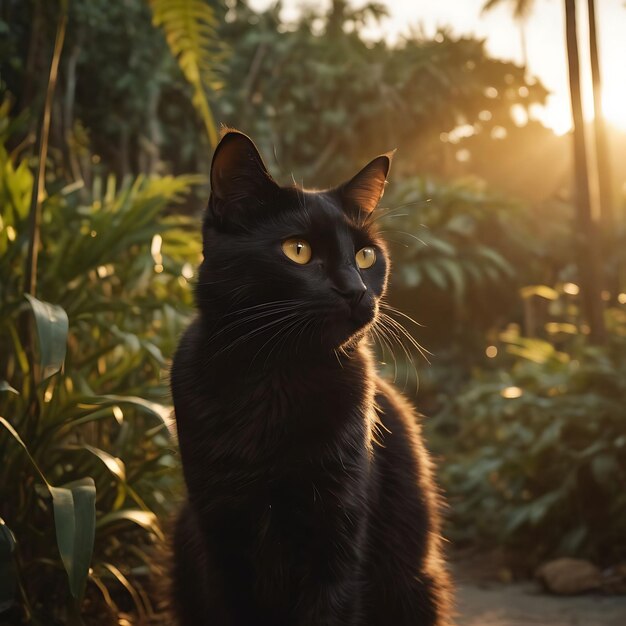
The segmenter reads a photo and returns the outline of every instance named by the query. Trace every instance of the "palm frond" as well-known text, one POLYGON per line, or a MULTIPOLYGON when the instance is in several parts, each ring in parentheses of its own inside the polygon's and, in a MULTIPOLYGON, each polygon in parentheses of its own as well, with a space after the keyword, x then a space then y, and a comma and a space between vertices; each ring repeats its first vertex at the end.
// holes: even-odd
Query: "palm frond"
POLYGON ((194 92, 192 101, 204 123, 211 145, 216 147, 218 139, 216 125, 209 105, 207 93, 220 87, 215 70, 216 62, 219 56, 219 48, 217 36, 217 21, 213 8, 202 0, 149 0, 153 15, 153 24, 162 29, 171 52, 176 59, 185 78, 192 85, 194 92))
POLYGON ((515 20, 524 20, 529 16, 534 4, 534 0, 487 0, 482 8, 482 13, 487 12, 500 5, 506 2, 513 5, 513 12, 515 20))

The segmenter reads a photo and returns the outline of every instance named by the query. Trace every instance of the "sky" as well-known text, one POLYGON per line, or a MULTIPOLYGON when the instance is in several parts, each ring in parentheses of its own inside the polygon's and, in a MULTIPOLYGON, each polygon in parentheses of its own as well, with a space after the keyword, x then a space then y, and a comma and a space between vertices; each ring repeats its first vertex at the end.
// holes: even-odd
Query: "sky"
MULTIPOLYGON (((388 7, 390 15, 379 27, 368 29, 368 36, 394 41, 410 28, 419 28, 427 35, 434 35, 439 27, 447 27, 456 35, 474 34, 485 39, 487 49, 492 56, 521 63, 523 58, 519 24, 514 21, 509 2, 485 14, 480 11, 486 0, 377 0, 388 7)), ((565 40, 564 0, 536 0, 525 26, 530 74, 539 78, 551 93, 546 106, 536 110, 534 115, 558 134, 564 134, 571 126, 571 122, 565 40)), ((603 110, 609 122, 626 131, 626 0, 596 0, 596 16, 603 87, 603 110)), ((578 12, 578 32, 583 77, 589 74, 588 43, 585 35, 587 31, 587 1, 577 0, 578 12)), ((285 19, 295 17, 303 0, 283 0, 285 19)), ((586 117, 590 119, 593 113, 593 103, 589 79, 584 87, 584 107, 586 117)), ((259 9, 273 4, 273 0, 252 0, 251 5, 259 9)), ((317 0, 313 6, 321 8, 330 4, 330 0, 317 0)), ((359 6, 365 3, 361 0, 353 0, 352 5, 359 6)))

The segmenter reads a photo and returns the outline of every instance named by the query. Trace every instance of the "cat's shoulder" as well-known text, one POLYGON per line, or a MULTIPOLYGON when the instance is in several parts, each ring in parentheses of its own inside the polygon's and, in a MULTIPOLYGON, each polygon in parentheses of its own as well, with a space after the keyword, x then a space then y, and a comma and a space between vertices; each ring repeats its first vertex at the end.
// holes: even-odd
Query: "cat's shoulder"
POLYGON ((403 418, 403 421, 408 420, 416 423, 420 421, 421 416, 411 402, 391 383, 382 377, 378 375, 375 378, 375 400, 377 413, 380 415, 396 415, 403 418))
POLYGON ((421 425, 423 416, 404 395, 389 382, 377 376, 376 381, 375 403, 376 423, 375 427, 376 439, 385 456, 392 458, 396 455, 414 457, 423 455, 424 446, 421 434, 421 425))

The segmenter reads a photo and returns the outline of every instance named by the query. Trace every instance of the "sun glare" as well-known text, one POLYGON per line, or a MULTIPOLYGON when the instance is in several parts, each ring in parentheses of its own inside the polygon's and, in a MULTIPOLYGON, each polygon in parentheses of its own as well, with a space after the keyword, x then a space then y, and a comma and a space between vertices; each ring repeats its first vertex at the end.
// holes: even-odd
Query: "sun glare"
MULTIPOLYGON (((572 127, 571 114, 571 107, 568 94, 552 94, 545 106, 535 106, 531 107, 532 116, 550 128, 558 135, 562 135, 568 132, 572 127)), ((626 131, 626 83, 620 83, 616 81, 610 81, 603 90, 602 105, 603 114, 609 125, 622 131, 626 131)), ((586 122, 591 122, 593 118, 593 98, 590 85, 584 85, 583 96, 584 100, 583 104, 586 122)))
POLYGON ((603 101, 602 106, 604 115, 608 123, 622 130, 626 131, 626 84, 616 82, 603 90, 603 101))
POLYGON ((540 120, 545 126, 553 130, 556 135, 565 135, 571 128, 572 124, 569 100, 561 94, 555 94, 550 96, 545 106, 535 105, 531 106, 531 116, 536 119, 540 120))

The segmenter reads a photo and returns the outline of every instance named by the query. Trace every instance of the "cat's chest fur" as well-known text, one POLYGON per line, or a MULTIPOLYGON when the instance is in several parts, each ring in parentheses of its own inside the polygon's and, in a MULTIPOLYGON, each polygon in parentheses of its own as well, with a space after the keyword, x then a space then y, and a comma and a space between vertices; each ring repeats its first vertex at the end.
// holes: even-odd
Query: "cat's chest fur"
POLYGON ((374 418, 373 393, 368 377, 371 366, 360 352, 328 369, 327 364, 312 364, 308 367, 286 364, 266 370, 249 362, 232 362, 213 367, 206 363, 204 346, 209 339, 200 324, 196 323, 185 333, 172 375, 172 385, 176 406, 181 451, 193 461, 185 466, 191 497, 205 498, 207 493, 216 490, 233 501, 254 502, 256 507, 283 507, 290 502, 292 512, 297 513, 299 507, 310 512, 324 506, 326 500, 336 500, 335 505, 341 507, 359 485, 367 480, 371 458, 371 425, 374 418))
POLYGON ((255 594, 264 601, 294 590, 310 576, 323 581, 339 568, 354 572, 360 566, 367 525, 372 469, 371 424, 374 417, 373 392, 366 376, 370 366, 360 353, 331 368, 274 367, 271 371, 255 370, 248 362, 224 364, 214 369, 204 358, 207 335, 197 322, 184 336, 172 375, 181 453, 186 460, 184 467, 190 502, 202 515, 203 531, 213 538, 214 559, 230 562, 236 554, 241 572, 250 568, 257 572, 255 594))

